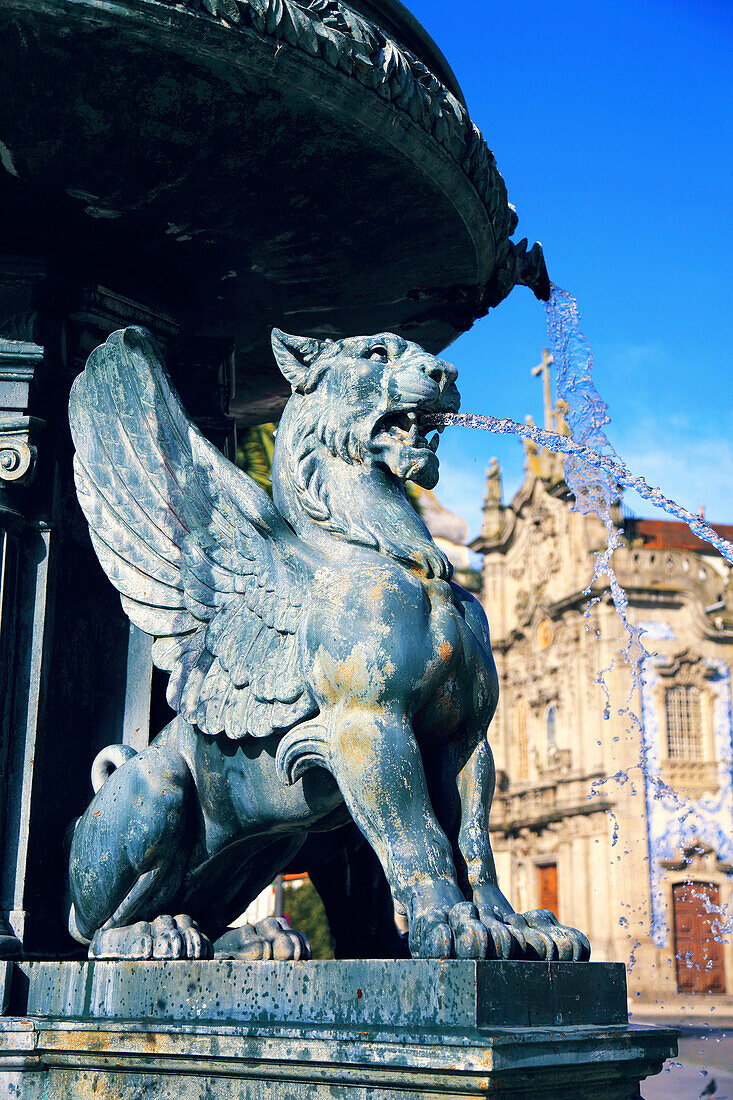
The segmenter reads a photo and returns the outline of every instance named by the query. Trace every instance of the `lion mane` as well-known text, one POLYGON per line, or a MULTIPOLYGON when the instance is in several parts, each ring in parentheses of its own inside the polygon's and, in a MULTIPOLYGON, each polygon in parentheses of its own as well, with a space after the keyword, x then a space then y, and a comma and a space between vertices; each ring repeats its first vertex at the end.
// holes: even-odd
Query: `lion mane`
POLYGON ((390 473, 371 464, 363 433, 365 425, 370 433, 379 415, 375 408, 349 405, 345 402, 334 403, 332 392, 326 393, 326 379, 329 372, 340 368, 340 343, 329 342, 324 351, 312 361, 307 385, 291 396, 278 429, 274 481, 288 482, 301 509, 321 529, 340 539, 384 553, 408 567, 416 567, 430 575, 449 581, 454 570, 447 557, 435 544, 429 531, 408 500, 403 482, 390 473), (346 498, 339 480, 328 474, 333 459, 368 472, 371 494, 365 499, 346 498))

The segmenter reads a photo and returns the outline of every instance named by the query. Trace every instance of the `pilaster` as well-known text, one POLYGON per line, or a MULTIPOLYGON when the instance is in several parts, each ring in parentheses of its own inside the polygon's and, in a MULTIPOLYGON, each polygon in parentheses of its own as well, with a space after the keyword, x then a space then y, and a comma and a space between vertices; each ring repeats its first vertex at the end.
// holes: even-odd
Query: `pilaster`
POLYGON ((165 341, 175 330, 171 320, 93 284, 85 285, 42 264, 2 254, 0 268, 0 960, 24 952, 48 957, 73 951, 62 912, 65 858, 63 840, 68 825, 83 809, 91 795, 90 766, 97 752, 105 745, 124 741, 139 750, 149 739, 152 664, 149 637, 131 627, 98 565, 75 497, 72 469, 72 450, 66 411, 69 387, 89 352, 115 328, 132 323, 144 324, 165 341))
MULTIPOLYGON (((3 861, 0 882, 0 957, 11 957, 19 953, 20 945, 10 913, 15 907, 15 891, 6 888, 6 875, 14 861, 9 855, 8 845, 18 855, 20 837, 7 818, 14 816, 15 807, 22 808, 27 798, 28 763, 16 760, 18 752, 25 758, 29 747, 27 741, 21 746, 15 736, 17 662, 20 652, 22 632, 19 601, 22 581, 22 559, 27 523, 27 491, 34 477, 37 458, 36 440, 44 424, 38 417, 30 415, 31 391, 36 373, 43 359, 44 349, 32 341, 0 338, 0 689, 2 701, 0 716, 0 820, 5 820, 3 861), (8 775, 15 774, 18 762, 23 779, 14 791, 8 790, 8 775)), ((35 739, 32 734, 30 744, 31 755, 35 739)))

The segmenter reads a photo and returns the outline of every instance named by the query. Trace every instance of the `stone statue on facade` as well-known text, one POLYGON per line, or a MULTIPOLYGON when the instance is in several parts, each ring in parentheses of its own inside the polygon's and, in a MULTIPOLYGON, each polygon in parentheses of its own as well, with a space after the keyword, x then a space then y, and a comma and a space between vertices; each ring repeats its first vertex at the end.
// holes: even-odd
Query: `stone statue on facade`
POLYGON ((95 761, 95 798, 74 827, 70 851, 70 931, 97 958, 226 957, 300 958, 308 953, 304 938, 277 921, 227 932, 228 925, 293 858, 311 832, 327 832, 352 817, 381 862, 394 898, 408 913, 410 951, 417 957, 585 959, 590 954, 587 939, 544 910, 517 915, 499 889, 489 838, 489 813, 496 774, 486 733, 496 707, 498 686, 485 613, 476 599, 451 581, 451 566, 405 497, 406 480, 430 489, 438 482, 437 433, 428 441, 430 428, 459 405, 455 368, 394 334, 321 341, 272 332, 273 354, 293 390, 277 432, 271 498, 205 439, 185 414, 151 336, 140 328, 114 332, 92 355, 72 390, 70 405, 77 489, 96 553, 133 624, 154 637, 153 661, 169 674, 168 701, 178 716, 139 754, 117 745, 95 761))

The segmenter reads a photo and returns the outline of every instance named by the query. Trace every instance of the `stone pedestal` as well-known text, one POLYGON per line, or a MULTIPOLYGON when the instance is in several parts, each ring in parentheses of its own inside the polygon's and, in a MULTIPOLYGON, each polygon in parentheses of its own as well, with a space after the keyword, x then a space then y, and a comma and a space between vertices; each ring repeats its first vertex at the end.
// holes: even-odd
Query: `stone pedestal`
POLYGON ((185 1100, 321 1100, 402 1100, 406 1097, 512 1097, 539 1100, 638 1100, 640 1078, 659 1072, 665 1058, 676 1052, 674 1031, 627 1026, 624 969, 621 965, 447 961, 266 963, 168 961, 144 963, 15 963, 9 1008, 20 1015, 6 1019, 0 1032, 0 1080, 19 1088, 21 1100, 71 1100, 75 1097, 185 1100))

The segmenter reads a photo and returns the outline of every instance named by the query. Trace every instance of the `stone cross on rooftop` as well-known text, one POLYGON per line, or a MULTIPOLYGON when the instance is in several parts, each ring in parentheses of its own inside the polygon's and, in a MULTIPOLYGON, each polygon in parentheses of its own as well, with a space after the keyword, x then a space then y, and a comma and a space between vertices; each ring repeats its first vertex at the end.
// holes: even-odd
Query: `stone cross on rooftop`
POLYGON ((544 387, 544 427, 546 431, 554 431, 554 419, 552 402, 550 372, 549 367, 555 361, 552 355, 547 348, 543 349, 542 362, 532 369, 532 375, 535 377, 542 375, 544 387))

